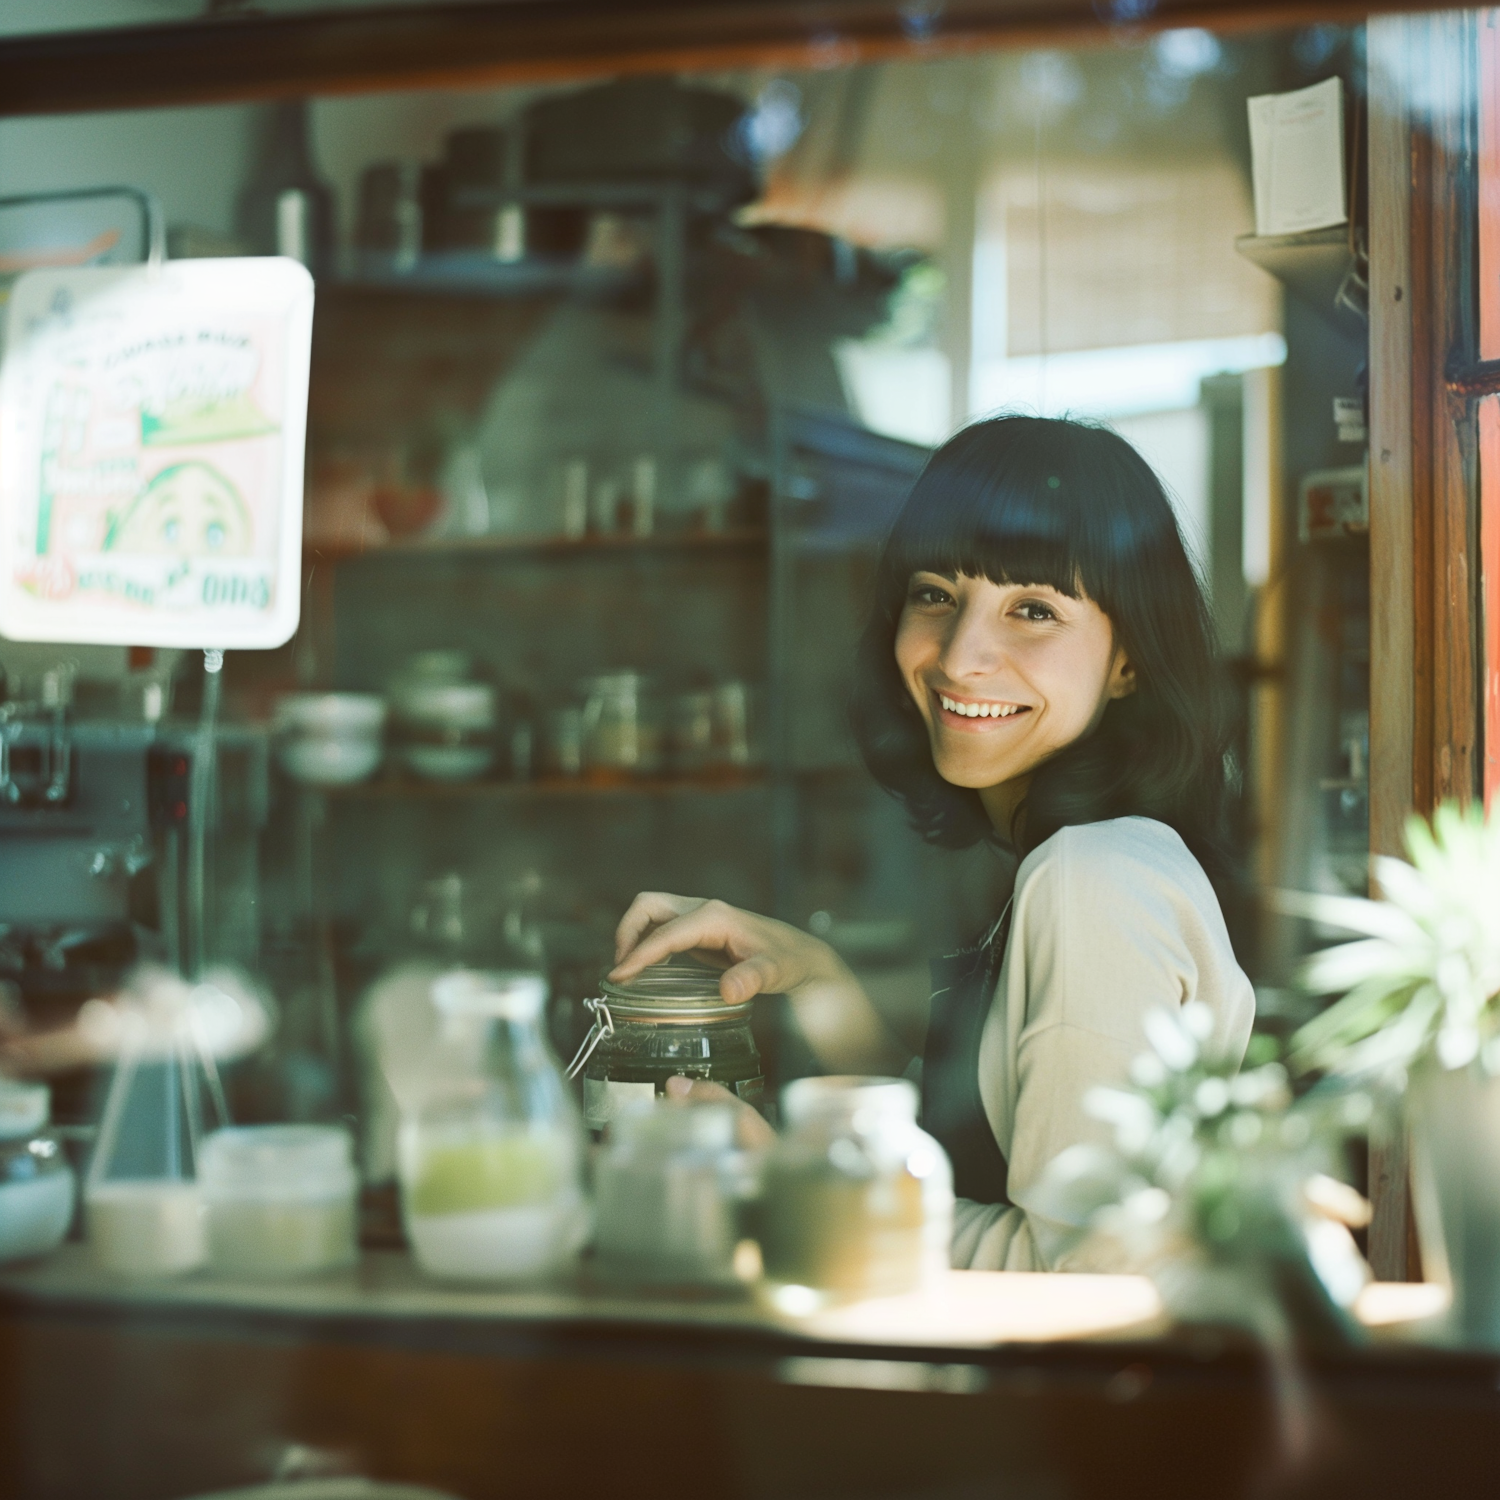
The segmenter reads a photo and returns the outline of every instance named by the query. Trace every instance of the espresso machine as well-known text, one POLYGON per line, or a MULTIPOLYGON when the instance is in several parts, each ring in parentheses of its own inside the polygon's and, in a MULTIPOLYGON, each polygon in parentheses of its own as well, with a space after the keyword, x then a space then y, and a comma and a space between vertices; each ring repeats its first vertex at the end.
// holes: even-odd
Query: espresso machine
MULTIPOLYGON (((210 779, 192 774, 201 748, 197 727, 163 719, 171 679, 151 679, 128 697, 131 711, 79 711, 72 668, 64 662, 45 670, 27 692, 8 690, 0 704, 0 977, 17 1023, 43 1030, 69 1023, 84 1000, 113 993, 131 967, 145 958, 180 968, 192 960, 188 950, 224 905, 253 912, 257 845, 267 803, 268 756, 265 734, 250 728, 220 726, 210 742, 218 774, 210 779), (196 872, 192 846, 194 833, 215 843, 207 876, 196 872)), ((233 946, 251 946, 254 934, 238 936, 229 922, 233 946)))

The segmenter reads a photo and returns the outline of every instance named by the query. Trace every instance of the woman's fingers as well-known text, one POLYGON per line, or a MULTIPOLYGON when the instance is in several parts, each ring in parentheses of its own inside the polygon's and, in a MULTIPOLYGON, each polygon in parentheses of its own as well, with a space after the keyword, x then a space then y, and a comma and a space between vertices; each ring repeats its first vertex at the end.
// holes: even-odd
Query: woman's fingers
POLYGON ((648 931, 704 904, 700 898, 687 898, 660 892, 643 892, 638 894, 618 924, 615 936, 615 958, 617 963, 625 957, 648 931))
POLYGON ((775 1142, 775 1132, 765 1119, 753 1108, 721 1085, 705 1080, 692 1080, 682 1076, 674 1076, 666 1081, 666 1095, 671 1102, 682 1104, 719 1103, 733 1106, 736 1116, 736 1132, 740 1146, 745 1149, 763 1149, 775 1142))
POLYGON ((699 904, 685 914, 665 921, 645 934, 623 960, 611 971, 610 978, 618 980, 629 979, 649 965, 663 961, 674 955, 698 949, 726 953, 735 960, 746 956, 745 937, 746 915, 720 901, 707 901, 699 904))
POLYGON ((720 992, 727 1003, 742 1003, 756 995, 780 993, 789 987, 782 973, 782 967, 769 954, 756 953, 729 968, 720 979, 720 992))

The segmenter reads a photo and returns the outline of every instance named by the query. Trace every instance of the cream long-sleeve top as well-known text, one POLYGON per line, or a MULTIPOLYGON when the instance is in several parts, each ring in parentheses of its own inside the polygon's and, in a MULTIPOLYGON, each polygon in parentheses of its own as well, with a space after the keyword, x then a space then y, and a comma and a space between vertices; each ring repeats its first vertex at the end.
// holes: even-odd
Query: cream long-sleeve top
POLYGON ((1027 1208, 1047 1165, 1071 1144, 1109 1141, 1109 1128, 1086 1113, 1083 1100, 1093 1086, 1126 1083, 1131 1062, 1149 1047, 1142 1023, 1150 1010, 1200 1001, 1215 1018, 1211 1046, 1240 1060, 1248 1043, 1254 1012, 1253 988, 1235 958, 1217 898, 1204 871, 1175 831, 1156 820, 1132 817, 1064 828, 1029 853, 1017 871, 1009 938, 979 1050, 979 1089, 989 1125, 1008 1164, 1008 1204, 957 1203, 952 1259, 956 1267, 1026 1271, 1067 1269, 1067 1229, 1027 1208))

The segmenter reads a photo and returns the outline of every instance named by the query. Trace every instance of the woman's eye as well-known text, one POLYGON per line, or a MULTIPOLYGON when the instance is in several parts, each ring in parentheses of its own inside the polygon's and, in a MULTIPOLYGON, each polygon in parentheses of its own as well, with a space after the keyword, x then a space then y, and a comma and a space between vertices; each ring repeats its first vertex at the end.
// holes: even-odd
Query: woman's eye
POLYGON ((937 585, 921 584, 913 587, 909 596, 912 603, 927 606, 942 606, 952 602, 952 595, 937 585))
POLYGON ((1034 622, 1055 620, 1057 616, 1055 611, 1048 605, 1039 601, 1025 601, 1016 608, 1023 619, 1034 622))

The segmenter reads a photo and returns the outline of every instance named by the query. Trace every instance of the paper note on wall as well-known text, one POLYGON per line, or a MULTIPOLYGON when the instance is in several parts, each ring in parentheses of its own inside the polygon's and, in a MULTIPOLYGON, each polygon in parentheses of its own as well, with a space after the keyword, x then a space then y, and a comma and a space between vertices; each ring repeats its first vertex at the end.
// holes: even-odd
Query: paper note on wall
POLYGON ((1265 236, 1297 233, 1347 222, 1345 172, 1343 88, 1340 78, 1334 78, 1292 93, 1252 97, 1247 101, 1251 136, 1253 189, 1257 235, 1265 236))
POLYGON ((272 648, 288 640, 298 624, 304 445, 314 286, 304 267, 283 258, 170 261, 162 266, 34 271, 17 281, 8 303, 0 381, 0 634, 18 640, 220 648, 272 648))

